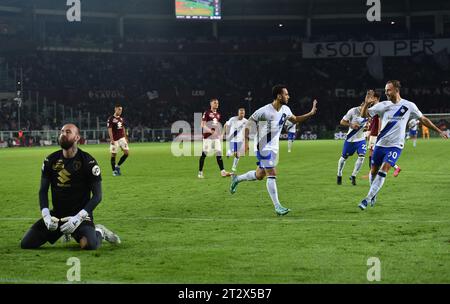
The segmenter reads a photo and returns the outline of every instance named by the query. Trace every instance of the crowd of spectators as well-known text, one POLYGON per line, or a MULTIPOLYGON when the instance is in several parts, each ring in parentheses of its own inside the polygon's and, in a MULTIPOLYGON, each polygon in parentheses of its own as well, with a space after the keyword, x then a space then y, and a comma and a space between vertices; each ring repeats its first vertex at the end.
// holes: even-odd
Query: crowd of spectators
MULTIPOLYGON (((171 123, 178 120, 193 122, 193 112, 203 112, 208 106, 208 97, 218 97, 220 101, 220 110, 226 118, 233 116, 239 106, 245 106, 249 112, 270 101, 271 87, 278 82, 288 85, 291 95, 291 107, 296 114, 308 111, 313 99, 319 99, 319 111, 316 118, 302 127, 316 132, 336 130, 340 119, 347 109, 358 104, 363 98, 358 94, 369 88, 383 88, 385 79, 399 79, 407 90, 401 95, 417 103, 423 112, 450 112, 450 81, 449 72, 436 62, 435 57, 420 54, 410 57, 383 57, 384 80, 375 80, 368 71, 366 63, 367 58, 303 59, 299 41, 292 37, 278 40, 259 41, 258 52, 243 51, 239 45, 256 45, 252 39, 219 43, 216 47, 220 49, 230 48, 230 52, 220 52, 205 47, 208 41, 189 41, 189 45, 194 45, 201 51, 168 53, 160 52, 133 53, 127 52, 99 53, 32 51, 5 55, 11 71, 21 66, 24 74, 24 91, 39 92, 40 98, 46 97, 49 103, 55 102, 73 109, 77 117, 80 110, 85 116, 89 111, 92 121, 91 126, 95 127, 95 118, 99 117, 102 128, 108 116, 112 114, 114 103, 121 103, 124 108, 124 115, 130 127, 161 128, 170 128, 171 123), (355 89, 357 96, 338 96, 335 89, 355 89), (283 43, 291 47, 278 49, 283 43)), ((35 107, 24 107, 22 113, 22 127, 33 129, 45 127, 55 129, 62 121, 62 116, 43 115, 34 111, 35 107)), ((4 103, 0 110, 0 126, 4 131, 17 128, 17 105, 4 103)), ((147 41, 149 45, 170 43, 165 41, 147 41)), ((182 46, 188 42, 174 41, 182 46)))

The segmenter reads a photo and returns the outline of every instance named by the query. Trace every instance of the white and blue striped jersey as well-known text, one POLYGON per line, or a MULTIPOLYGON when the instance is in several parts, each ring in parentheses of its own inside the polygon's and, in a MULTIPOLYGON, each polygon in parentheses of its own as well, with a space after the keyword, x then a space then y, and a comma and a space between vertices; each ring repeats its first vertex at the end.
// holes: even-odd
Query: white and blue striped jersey
POLYGON ((227 121, 226 124, 229 128, 229 141, 232 142, 243 142, 244 140, 244 134, 245 126, 248 120, 245 118, 239 119, 239 117, 238 116, 234 116, 227 121))
POLYGON ((290 122, 292 121, 286 121, 285 126, 286 129, 288 133, 296 133, 296 125, 298 124, 294 123, 290 122))
POLYGON ((348 121, 349 121, 350 124, 354 123, 358 123, 359 124, 359 128, 358 129, 354 129, 350 128, 349 129, 346 136, 346 141, 349 142, 358 142, 364 140, 365 140, 364 128, 368 121, 368 119, 364 118, 361 117, 361 109, 358 105, 358 107, 351 108, 343 117, 342 119, 348 121))
POLYGON ((293 115, 288 105, 282 105, 279 111, 276 110, 271 103, 262 107, 253 113, 248 121, 254 121, 257 125, 257 131, 254 142, 254 146, 255 152, 260 151, 270 151, 276 153, 279 151, 279 138, 285 123, 293 115))
POLYGON ((397 104, 390 101, 384 101, 377 104, 368 109, 369 115, 373 117, 378 114, 381 122, 381 130, 377 138, 376 146, 385 147, 397 147, 402 149, 404 147, 404 143, 406 130, 406 126, 410 118, 421 118, 423 115, 415 104, 402 98, 397 104))
POLYGON ((415 119, 411 119, 408 124, 409 129, 413 131, 417 131, 419 122, 419 120, 415 119))

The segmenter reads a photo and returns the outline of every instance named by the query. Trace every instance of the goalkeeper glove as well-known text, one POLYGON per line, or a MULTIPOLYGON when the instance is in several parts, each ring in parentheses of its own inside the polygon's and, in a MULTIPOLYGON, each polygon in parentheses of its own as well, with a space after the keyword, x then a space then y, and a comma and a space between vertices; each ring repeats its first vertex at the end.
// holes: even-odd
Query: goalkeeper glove
POLYGON ((59 219, 53 216, 52 217, 48 208, 43 208, 41 212, 42 216, 43 219, 46 226, 49 231, 55 231, 58 227, 58 225, 59 219))
POLYGON ((84 209, 74 216, 62 218, 60 222, 67 222, 60 227, 60 231, 65 234, 72 234, 79 226, 84 220, 89 220, 88 214, 84 209))

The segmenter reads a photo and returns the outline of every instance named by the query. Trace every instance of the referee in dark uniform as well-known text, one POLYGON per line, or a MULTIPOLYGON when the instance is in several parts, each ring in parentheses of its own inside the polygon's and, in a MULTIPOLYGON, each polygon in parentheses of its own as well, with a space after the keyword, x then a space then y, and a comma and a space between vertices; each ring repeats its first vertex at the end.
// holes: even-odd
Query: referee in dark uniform
POLYGON ((103 239, 111 243, 120 244, 120 238, 115 234, 102 225, 94 225, 93 211, 102 199, 101 174, 96 160, 91 155, 76 147, 80 137, 79 130, 75 124, 65 124, 61 130, 59 142, 62 149, 50 154, 44 161, 42 168, 41 183, 39 193, 39 199, 42 218, 35 223, 26 233, 21 242, 21 248, 26 249, 38 248, 47 242, 54 244, 63 234, 70 235, 79 243, 82 249, 94 250, 100 247, 103 239), (48 190, 51 186, 53 211, 49 211, 48 190))

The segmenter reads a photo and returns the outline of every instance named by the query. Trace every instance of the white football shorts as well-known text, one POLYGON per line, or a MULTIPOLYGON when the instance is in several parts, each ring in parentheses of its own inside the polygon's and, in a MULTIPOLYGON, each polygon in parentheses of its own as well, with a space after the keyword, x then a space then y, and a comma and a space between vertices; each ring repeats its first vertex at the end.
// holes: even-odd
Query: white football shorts
POLYGON ((110 152, 116 154, 118 153, 119 147, 123 150, 129 150, 129 147, 127 142, 125 138, 126 137, 122 137, 113 144, 110 144, 110 152))

